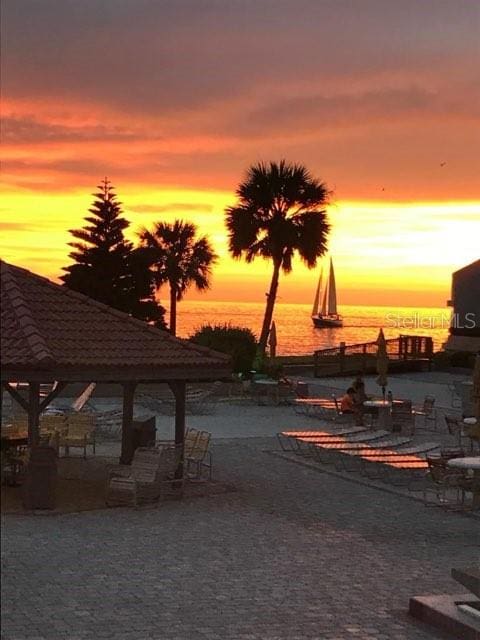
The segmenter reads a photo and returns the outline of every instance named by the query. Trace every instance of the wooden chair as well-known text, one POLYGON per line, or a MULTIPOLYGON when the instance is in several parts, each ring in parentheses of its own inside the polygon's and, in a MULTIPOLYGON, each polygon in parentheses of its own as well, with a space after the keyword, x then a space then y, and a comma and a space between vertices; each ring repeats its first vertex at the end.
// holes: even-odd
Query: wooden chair
POLYGON ((65 455, 68 456, 70 448, 79 448, 83 449, 83 456, 86 460, 87 454, 87 446, 92 446, 94 455, 96 451, 95 432, 95 415, 86 413, 79 413, 77 414, 68 414, 66 417, 66 429, 59 439, 59 447, 63 446, 65 449, 65 455))

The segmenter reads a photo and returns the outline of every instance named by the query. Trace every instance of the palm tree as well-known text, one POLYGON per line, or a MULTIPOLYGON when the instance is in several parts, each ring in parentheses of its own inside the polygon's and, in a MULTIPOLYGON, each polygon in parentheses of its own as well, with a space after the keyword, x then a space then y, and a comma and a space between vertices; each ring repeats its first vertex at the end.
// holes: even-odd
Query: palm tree
POLYGON ((211 268, 218 258, 205 235, 195 240, 197 229, 196 224, 176 220, 171 224, 160 222, 154 224, 152 232, 143 227, 139 233, 141 245, 150 251, 150 262, 156 286, 160 288, 163 284, 168 283, 170 290, 170 332, 176 336, 176 310, 177 302, 182 300, 184 293, 193 284, 200 292, 210 287, 211 268))
POLYGON ((325 210, 330 194, 325 184, 313 178, 304 166, 288 163, 284 159, 278 163, 272 162, 268 164, 260 163, 249 168, 245 179, 236 190, 238 201, 236 205, 226 209, 226 224, 228 232, 229 250, 234 258, 244 258, 249 263, 259 256, 273 261, 273 271, 258 348, 260 356, 264 355, 278 287, 280 270, 286 273, 292 272, 292 257, 296 251, 309 268, 314 268, 317 260, 327 251, 327 238, 330 228, 325 210))

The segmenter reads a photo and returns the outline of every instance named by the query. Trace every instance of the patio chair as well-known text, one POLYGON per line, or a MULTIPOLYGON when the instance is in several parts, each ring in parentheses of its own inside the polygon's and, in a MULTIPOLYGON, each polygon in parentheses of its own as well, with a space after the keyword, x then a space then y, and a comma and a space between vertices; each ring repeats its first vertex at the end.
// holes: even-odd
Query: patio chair
POLYGON ((60 439, 65 436, 67 427, 66 420, 66 415, 53 415, 45 414, 40 416, 39 426, 40 432, 40 445, 50 446, 55 450, 57 457, 59 454, 60 444, 60 439))
POLYGON ((144 448, 140 447, 135 450, 131 465, 116 465, 108 467, 107 472, 106 497, 105 499, 108 506, 138 506, 142 503, 154 502, 159 499, 161 490, 160 485, 160 467, 162 452, 170 448, 144 448))
MULTIPOLYGON (((191 455, 195 447, 201 432, 194 428, 187 428, 185 432, 184 443, 183 445, 184 449, 184 455, 187 457, 191 455)), ((155 444, 157 448, 161 448, 167 446, 175 446, 175 442, 170 439, 166 440, 156 440, 155 444)))
POLYGON ((80 413, 76 414, 68 414, 66 417, 66 430, 59 436, 59 447, 65 447, 65 456, 69 455, 70 448, 79 448, 83 449, 83 456, 86 460, 87 454, 87 446, 92 446, 94 455, 96 451, 95 432, 95 415, 86 413, 80 413))
POLYGON ((208 431, 200 431, 197 438, 194 446, 191 451, 185 452, 185 456, 186 474, 189 480, 201 481, 205 478, 204 472, 206 472, 206 478, 211 481, 212 477, 212 455, 209 446, 211 435, 208 431))
POLYGON ((464 508, 466 492, 472 491, 473 482, 471 478, 467 478, 463 472, 450 469, 447 465, 448 457, 444 456, 435 456, 433 457, 427 457, 428 468, 427 481, 423 491, 424 504, 428 506, 432 504, 447 507, 460 508, 464 508), (429 500, 427 496, 433 493, 434 501, 429 500))
POLYGON ((478 419, 477 424, 471 425, 464 425, 463 430, 463 435, 469 440, 470 446, 470 450, 472 453, 476 450, 480 451, 480 421, 478 419))
POLYGON ((415 416, 412 410, 412 402, 409 400, 400 401, 393 402, 391 410, 392 431, 399 431, 407 435, 413 435, 415 431, 415 416))
POLYGON ((427 428, 429 423, 433 422, 434 430, 436 430, 437 424, 437 413, 435 405, 435 398, 427 394, 424 399, 423 405, 419 408, 413 408, 414 419, 417 416, 422 416, 424 419, 424 428, 427 428))

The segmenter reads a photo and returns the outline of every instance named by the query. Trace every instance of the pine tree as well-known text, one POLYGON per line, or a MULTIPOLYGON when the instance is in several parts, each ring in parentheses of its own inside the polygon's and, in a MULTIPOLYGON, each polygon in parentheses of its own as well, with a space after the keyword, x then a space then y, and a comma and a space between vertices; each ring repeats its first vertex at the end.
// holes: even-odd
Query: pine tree
POLYGON ((67 272, 60 278, 66 286, 112 307, 130 314, 140 319, 153 322, 158 326, 164 327, 164 308, 155 301, 155 288, 149 268, 149 257, 143 248, 134 248, 133 244, 124 238, 124 231, 130 224, 122 215, 121 205, 110 182, 106 177, 98 187, 99 191, 94 194, 95 200, 87 215, 84 219, 87 224, 81 229, 69 230, 75 240, 68 243, 73 249, 68 256, 75 262, 61 270, 67 272))

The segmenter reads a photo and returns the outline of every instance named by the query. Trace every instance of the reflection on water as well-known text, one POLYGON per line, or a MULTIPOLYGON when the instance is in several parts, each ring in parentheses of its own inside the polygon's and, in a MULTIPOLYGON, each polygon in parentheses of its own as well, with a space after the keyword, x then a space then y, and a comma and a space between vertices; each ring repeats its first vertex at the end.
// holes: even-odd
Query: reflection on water
MULTIPOLYGON (((428 336, 433 338, 435 350, 439 350, 447 338, 450 318, 450 311, 442 308, 412 308, 398 307, 340 306, 339 311, 344 317, 344 326, 340 328, 314 329, 311 319, 311 305, 276 303, 274 318, 277 332, 277 355, 312 354, 314 350, 338 346, 341 341, 348 345, 376 340, 380 326, 384 329, 385 338, 394 338, 401 334, 428 336)), ((192 301, 185 300, 178 304, 177 332, 180 337, 188 337, 205 324, 229 324, 250 328, 258 336, 260 332, 265 305, 256 303, 247 303, 192 301)))

